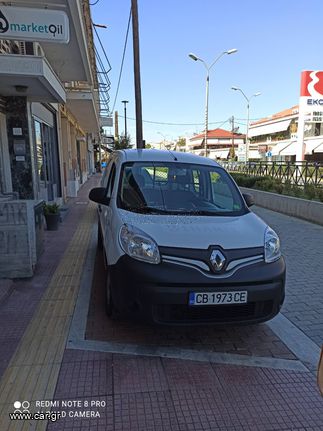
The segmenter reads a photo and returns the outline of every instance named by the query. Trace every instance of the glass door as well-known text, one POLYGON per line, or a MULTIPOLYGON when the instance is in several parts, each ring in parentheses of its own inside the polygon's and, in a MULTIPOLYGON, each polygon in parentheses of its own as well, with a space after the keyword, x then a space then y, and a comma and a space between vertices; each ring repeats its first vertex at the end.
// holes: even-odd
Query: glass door
POLYGON ((36 145, 37 163, 37 167, 40 189, 40 198, 50 201, 54 200, 61 195, 60 190, 60 172, 56 134, 54 128, 49 126, 48 125, 37 120, 34 120, 35 139, 36 145))

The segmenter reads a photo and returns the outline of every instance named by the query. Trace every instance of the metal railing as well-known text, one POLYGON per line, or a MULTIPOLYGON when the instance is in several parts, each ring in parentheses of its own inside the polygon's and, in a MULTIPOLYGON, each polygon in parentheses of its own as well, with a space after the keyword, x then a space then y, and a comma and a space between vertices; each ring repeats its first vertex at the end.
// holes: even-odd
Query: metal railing
POLYGON ((269 162, 219 162, 223 167, 230 172, 236 172, 256 176, 268 176, 282 181, 282 183, 289 182, 298 186, 313 185, 317 187, 323 187, 323 163, 306 161, 302 162, 269 162))

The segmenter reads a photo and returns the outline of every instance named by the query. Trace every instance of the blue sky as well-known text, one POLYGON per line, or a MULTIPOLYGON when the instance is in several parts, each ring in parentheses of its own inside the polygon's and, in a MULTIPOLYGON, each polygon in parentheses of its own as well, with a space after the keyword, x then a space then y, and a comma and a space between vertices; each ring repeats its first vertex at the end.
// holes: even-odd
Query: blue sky
MULTIPOLYGON (((241 132, 245 132, 246 114, 246 102, 241 93, 231 90, 232 85, 239 86, 248 96, 261 91, 261 96, 252 99, 250 107, 250 118, 261 118, 298 104, 301 70, 323 70, 322 30, 323 0, 233 0, 229 1, 205 0, 138 0, 139 18, 143 132, 146 142, 161 141, 164 135, 168 139, 176 139, 180 136, 190 136, 204 129, 205 109, 205 85, 206 71, 201 62, 195 62, 187 56, 191 51, 210 64, 223 51, 237 47, 238 53, 223 56, 210 72, 209 118, 209 129, 215 128, 234 114, 241 132), (181 125, 153 124, 145 121, 164 123, 191 123, 195 125, 181 125)), ((106 50, 112 69, 109 75, 111 83, 110 98, 110 110, 115 98, 131 0, 100 0, 92 9, 92 22, 107 25, 107 29, 97 29, 106 50)), ((132 33, 130 29, 123 73, 115 108, 123 116, 123 105, 120 100, 129 100, 127 107, 127 127, 134 144, 135 141, 135 107, 132 46, 132 33)), ((124 132, 124 119, 119 117, 119 132, 124 132)), ((229 122, 221 126, 229 130, 229 122)))

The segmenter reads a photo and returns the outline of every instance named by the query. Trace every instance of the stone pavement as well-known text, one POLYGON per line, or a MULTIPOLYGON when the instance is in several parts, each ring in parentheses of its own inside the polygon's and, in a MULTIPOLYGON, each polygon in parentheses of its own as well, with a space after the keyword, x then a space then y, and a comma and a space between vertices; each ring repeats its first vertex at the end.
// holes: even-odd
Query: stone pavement
POLYGON ((319 346, 323 346, 323 226, 316 225, 299 219, 294 218, 259 207, 255 207, 254 212, 264 220, 279 234, 281 241, 283 253, 286 259, 287 271, 286 298, 281 312, 319 346))
MULTIPOLYGON (((97 340, 81 339, 77 348, 71 348, 78 305, 77 299, 83 295, 83 286, 91 293, 91 282, 85 283, 93 235, 97 209, 87 201, 88 190, 99 180, 95 175, 81 190, 78 198, 71 201, 69 213, 57 232, 47 232, 45 252, 40 260, 35 276, 30 280, 15 281, 11 295, 5 298, 0 305, 0 431, 15 430, 81 431, 86 430, 230 430, 321 430, 323 421, 323 398, 319 395, 314 374, 301 364, 286 342, 279 339, 266 324, 255 327, 210 330, 204 328, 187 333, 177 328, 156 330, 127 322, 112 325, 101 312, 99 293, 95 291, 94 282, 88 320, 87 307, 83 306, 84 322, 77 321, 75 326, 84 327, 84 335, 97 340), (29 401, 29 411, 48 410, 57 411, 66 416, 55 422, 29 420, 9 421, 9 412, 13 412, 15 401, 29 401), (186 355, 186 360, 171 357, 157 350, 161 345, 174 351, 179 346, 186 355), (119 348, 133 345, 133 356, 105 351, 106 346, 114 347, 119 342, 119 348), (208 353, 196 361, 191 353, 208 353), (238 365, 245 357, 247 366, 238 365), (154 349, 147 349, 147 339, 150 345, 154 349)), ((288 277, 288 293, 294 301, 287 299, 284 314, 316 340, 311 333, 311 321, 314 326, 318 320, 312 321, 309 316, 303 329, 302 320, 295 319, 302 313, 298 305, 311 300, 311 296, 304 301, 301 283, 293 290, 297 280, 307 280, 307 285, 311 292, 321 293, 316 278, 306 278, 306 274, 295 276, 295 284, 290 284, 295 271, 314 267, 317 261, 316 272, 320 272, 319 256, 305 240, 307 231, 310 238, 320 239, 323 228, 257 208, 255 209, 280 233, 288 262, 297 263, 288 277), (295 242, 309 253, 299 257, 295 242), (294 313, 293 302, 299 310, 294 313)), ((314 309, 319 310, 319 294, 313 302, 314 309)))

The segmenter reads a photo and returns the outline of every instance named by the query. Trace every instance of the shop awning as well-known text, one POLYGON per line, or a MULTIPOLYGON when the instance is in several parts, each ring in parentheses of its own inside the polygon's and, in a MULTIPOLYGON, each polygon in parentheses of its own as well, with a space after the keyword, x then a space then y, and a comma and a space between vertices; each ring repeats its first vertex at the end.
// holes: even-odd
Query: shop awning
POLYGON ((276 143, 278 144, 268 143, 268 147, 272 147, 272 148, 271 152, 273 156, 276 156, 281 155, 281 151, 282 151, 292 143, 289 141, 283 141, 281 142, 276 143))
POLYGON ((314 153, 323 153, 323 142, 317 147, 313 149, 314 153))
POLYGON ((313 150, 315 152, 322 152, 317 150, 323 143, 322 139, 314 139, 316 140, 311 140, 305 141, 306 146, 305 150, 305 154, 312 154, 313 150))
POLYGON ((249 129, 249 135, 250 139, 252 137, 270 134, 276 133, 282 131, 286 131, 289 126, 291 122, 291 119, 287 120, 285 120, 277 122, 270 124, 262 125, 254 127, 251 126, 249 129))
POLYGON ((223 150, 221 151, 216 151, 212 152, 211 150, 211 155, 213 155, 218 158, 222 159, 226 159, 228 158, 229 150, 223 150))
POLYGON ((204 138, 200 138, 195 140, 190 140, 188 144, 188 145, 194 147, 192 146, 196 147, 194 146, 200 146, 204 140, 204 138))
POLYGON ((293 141, 286 147, 281 151, 279 155, 285 156, 289 156, 296 155, 297 151, 298 143, 297 141, 293 141))

